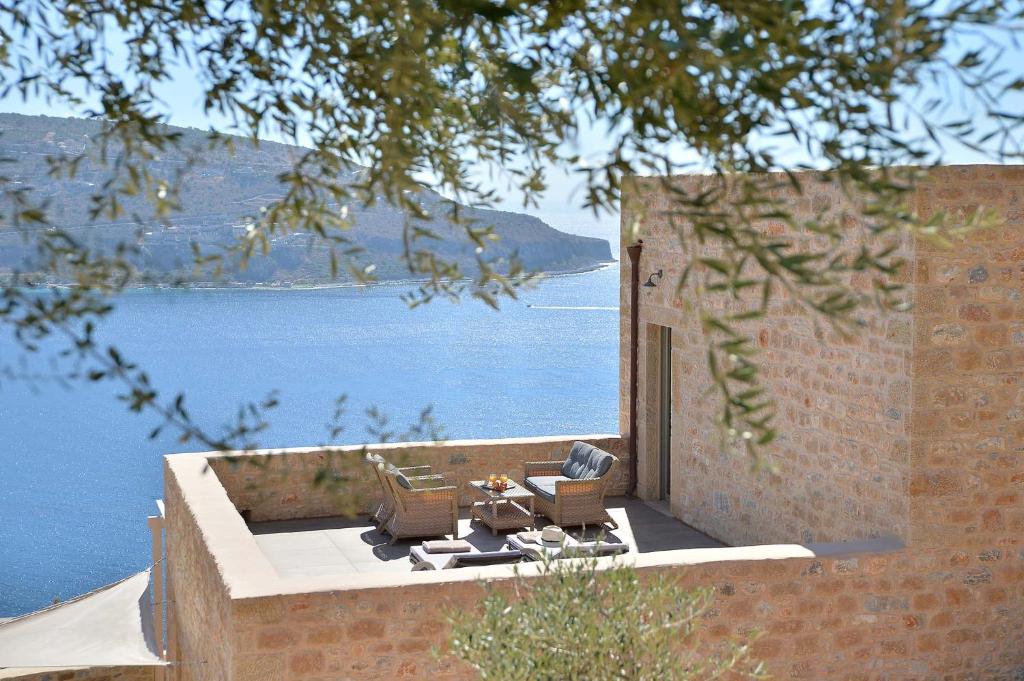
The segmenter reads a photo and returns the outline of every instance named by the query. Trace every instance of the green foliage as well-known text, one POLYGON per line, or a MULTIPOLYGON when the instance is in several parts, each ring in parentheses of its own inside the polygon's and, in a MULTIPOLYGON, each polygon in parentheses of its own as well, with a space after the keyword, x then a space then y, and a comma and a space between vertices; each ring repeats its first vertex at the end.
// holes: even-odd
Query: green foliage
POLYGON ((756 678, 762 676, 761 665, 749 659, 749 641, 729 641, 719 646, 719 655, 711 656, 695 646, 702 618, 710 608, 714 594, 709 590, 686 591, 673 583, 664 573, 642 579, 634 568, 622 564, 600 570, 596 559, 553 560, 542 564, 539 577, 517 574, 511 592, 492 585, 478 608, 448 612, 447 619, 452 628, 448 653, 475 667, 482 679, 521 679, 529 681, 564 679, 587 679, 591 681, 707 681, 728 673, 756 678))
MULTIPOLYGON (((364 281, 374 276, 350 238, 349 206, 388 201, 410 217, 403 226, 403 262, 413 276, 426 279, 409 303, 469 295, 495 307, 523 282, 521 268, 498 269, 487 254, 494 232, 461 216, 459 204, 442 204, 476 252, 473 279, 440 246, 445 236, 423 226, 429 212, 416 198, 427 188, 476 207, 494 201, 496 188, 477 179, 487 171, 531 205, 545 191, 547 167, 575 172, 583 185, 583 208, 614 211, 629 176, 709 170, 708 185, 694 192, 662 180, 674 199, 666 212, 682 246, 687 271, 678 283, 707 330, 709 364, 722 401, 722 434, 754 455, 776 436, 749 324, 782 294, 796 301, 820 324, 855 333, 865 307, 899 307, 897 240, 909 231, 948 242, 961 226, 941 216, 918 216, 907 202, 921 168, 940 162, 948 145, 1000 161, 1020 160, 1023 113, 1017 45, 1024 10, 1019 0, 966 0, 952 3, 876 0, 766 3, 580 2, 540 3, 529 0, 210 2, 8 0, 0 4, 0 92, 64 104, 105 123, 87 151, 54 154, 49 169, 56 176, 74 176, 85 157, 111 170, 90 198, 93 219, 117 220, 136 197, 145 196, 155 217, 167 217, 181 206, 180 186, 192 163, 163 173, 157 161, 172 150, 201 158, 179 132, 165 125, 173 105, 160 98, 163 81, 192 74, 208 111, 254 143, 266 132, 306 146, 278 176, 285 193, 248 217, 251 228, 230 251, 242 261, 268 250, 274 236, 311 232, 328 251, 331 267, 364 281), (815 168, 839 183, 852 207, 799 221, 779 189, 804 190, 792 169, 815 168), (582 128, 594 128, 603 140, 602 154, 581 160, 573 146, 582 128), (772 237, 762 227, 770 220, 816 235, 814 242, 798 243, 772 237), (854 276, 870 283, 867 289, 850 285, 854 276), (109 45, 125 45, 113 59, 109 45)), ((28 339, 60 330, 70 335, 72 353, 134 271, 129 240, 113 254, 99 253, 60 229, 34 229, 27 238, 39 268, 78 282, 78 293, 54 296, 41 308, 20 293, 25 278, 6 288, 0 318, 28 339)), ((50 226, 45 199, 4 181, 3 230, 50 226)), ((210 131, 204 149, 232 149, 231 138, 210 131)), ((197 266, 215 268, 219 254, 195 253, 197 266)), ((650 206, 629 209, 639 225, 650 206)))

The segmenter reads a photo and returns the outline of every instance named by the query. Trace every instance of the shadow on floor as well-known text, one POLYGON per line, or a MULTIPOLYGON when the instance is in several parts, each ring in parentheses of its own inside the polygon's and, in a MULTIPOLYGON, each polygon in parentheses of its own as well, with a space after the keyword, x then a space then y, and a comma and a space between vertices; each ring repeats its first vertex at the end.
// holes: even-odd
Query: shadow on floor
MULTIPOLYGON (((390 571, 408 571, 411 567, 408 559, 410 547, 421 542, 423 538, 401 540, 389 546, 389 536, 379 531, 365 518, 332 518, 325 518, 256 522, 248 525, 256 541, 280 575, 286 577, 390 571)), ((615 530, 593 526, 566 529, 574 538, 592 540, 604 534, 605 540, 629 543, 631 552, 643 553, 681 549, 723 547, 721 543, 640 501, 622 498, 610 498, 605 507, 620 526, 615 530)), ((505 532, 493 537, 489 528, 478 521, 470 521, 467 509, 463 509, 459 523, 459 538, 465 539, 480 551, 500 550, 505 542, 505 532)), ((541 515, 536 522, 539 528, 551 523, 541 515)))

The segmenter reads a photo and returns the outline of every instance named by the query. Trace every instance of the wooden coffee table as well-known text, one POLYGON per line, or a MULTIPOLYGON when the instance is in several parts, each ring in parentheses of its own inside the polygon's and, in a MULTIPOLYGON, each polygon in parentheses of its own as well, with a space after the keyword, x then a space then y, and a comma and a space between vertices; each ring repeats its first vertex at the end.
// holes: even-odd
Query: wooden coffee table
POLYGON ((520 484, 512 480, 508 481, 513 484, 506 490, 502 492, 491 490, 485 487, 487 480, 470 481, 468 485, 481 500, 474 503, 471 510, 472 517, 478 519, 491 529, 493 536, 500 530, 526 528, 535 529, 534 495, 520 484))

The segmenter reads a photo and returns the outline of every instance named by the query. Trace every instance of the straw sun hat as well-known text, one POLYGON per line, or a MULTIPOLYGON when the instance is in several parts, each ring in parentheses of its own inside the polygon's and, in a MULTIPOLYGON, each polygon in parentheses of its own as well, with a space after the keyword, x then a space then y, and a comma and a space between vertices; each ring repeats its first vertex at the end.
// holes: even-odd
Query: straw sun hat
POLYGON ((564 531, 559 527, 555 525, 549 525, 542 530, 541 539, 545 544, 550 544, 561 545, 565 537, 564 531))

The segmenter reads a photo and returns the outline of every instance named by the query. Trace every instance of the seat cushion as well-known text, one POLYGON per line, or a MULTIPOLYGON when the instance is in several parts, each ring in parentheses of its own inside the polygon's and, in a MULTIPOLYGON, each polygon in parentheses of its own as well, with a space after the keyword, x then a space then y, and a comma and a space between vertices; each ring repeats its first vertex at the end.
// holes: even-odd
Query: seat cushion
POLYGON ((445 554, 432 554, 426 551, 422 545, 416 545, 411 547, 409 557, 410 561, 413 565, 413 570, 434 569, 441 569, 450 561, 453 554, 449 553, 445 554))
POLYGON ((555 502, 556 484, 558 481, 571 480, 567 476, 559 475, 555 476, 533 476, 525 478, 525 485, 527 489, 537 495, 542 497, 551 502, 555 502))
POLYGON ((522 552, 515 550, 511 551, 501 551, 479 552, 458 554, 452 555, 449 561, 443 568, 448 569, 465 567, 513 563, 520 562, 523 558, 522 552))

